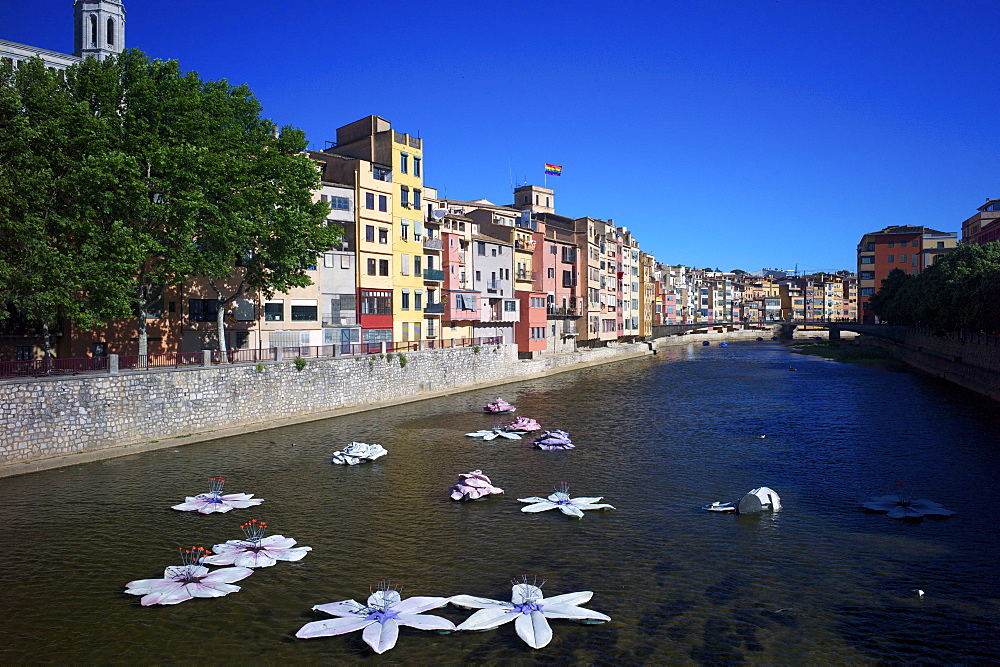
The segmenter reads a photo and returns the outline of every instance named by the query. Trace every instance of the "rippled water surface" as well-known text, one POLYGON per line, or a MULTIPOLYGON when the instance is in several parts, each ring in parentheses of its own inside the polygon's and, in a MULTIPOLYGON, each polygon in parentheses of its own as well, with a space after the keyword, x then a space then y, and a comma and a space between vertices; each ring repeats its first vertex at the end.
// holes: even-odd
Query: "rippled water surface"
MULTIPOLYGON (((0 659, 4 662, 380 662, 732 663, 997 662, 1000 658, 1000 577, 996 572, 1000 515, 991 503, 1000 485, 1000 420, 997 405, 932 379, 794 355, 774 343, 666 349, 653 359, 615 363, 532 381, 276 430, 1 480, 3 557, 0 561, 0 659), (396 648, 380 658, 355 634, 322 639, 295 640, 299 626, 322 617, 312 605, 366 596, 369 584, 386 577, 405 585, 405 595, 469 594, 509 599, 509 578, 523 574, 544 576, 548 595, 592 589, 590 608, 610 614, 612 623, 587 626, 552 620, 555 638, 542 652, 529 649, 508 625, 494 631, 445 635, 403 628, 396 648), (146 609, 121 591, 128 580, 160 576, 180 546, 210 545, 241 536, 238 526, 252 517, 314 549, 303 561, 259 570, 228 597, 146 609), (546 427, 569 430, 578 449, 546 453, 513 441, 481 442, 461 435, 493 423, 479 408, 498 393, 546 427), (859 503, 897 481, 959 513, 949 519, 904 523, 860 510, 859 503), (169 510, 215 475, 226 476, 228 492, 251 492, 267 500, 260 507, 209 516, 169 510), (554 512, 524 515, 516 498, 549 493, 562 480, 574 495, 603 495, 618 511, 590 512, 579 522, 554 512), (738 517, 701 512, 703 503, 731 499, 761 484, 779 491, 785 507, 780 513, 738 517), (459 474, 478 467, 507 494, 476 503, 454 503, 445 494, 459 474), (368 466, 331 466, 329 454, 351 440, 382 443, 391 453, 368 466)), ((469 613, 449 607, 437 612, 459 623, 469 613)))

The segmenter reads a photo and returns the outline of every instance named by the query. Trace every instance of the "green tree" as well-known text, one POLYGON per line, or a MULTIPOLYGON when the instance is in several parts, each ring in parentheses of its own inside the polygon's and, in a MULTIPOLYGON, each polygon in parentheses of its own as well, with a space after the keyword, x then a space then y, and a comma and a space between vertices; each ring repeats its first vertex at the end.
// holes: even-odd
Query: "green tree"
POLYGON ((911 284, 916 278, 899 269, 893 269, 881 282, 880 289, 871 297, 869 306, 880 321, 892 324, 907 325, 913 323, 914 316, 911 300, 912 293, 911 284))
POLYGON ((17 131, 9 141, 0 136, 0 157, 21 152, 25 156, 9 171, 0 172, 0 196, 9 194, 19 214, 0 222, 25 239, 9 258, 0 257, 0 278, 39 258, 38 269, 18 282, 36 287, 15 299, 15 306, 40 302, 33 312, 48 316, 57 311, 87 327, 100 317, 136 316, 141 354, 146 352, 146 318, 165 287, 200 275, 215 287, 222 303, 218 320, 220 348, 224 350, 224 306, 250 291, 268 293, 310 283, 304 271, 315 262, 316 253, 336 244, 340 229, 325 226, 326 206, 311 199, 319 179, 318 171, 302 153, 306 145, 302 132, 289 127, 277 132, 272 121, 260 117, 261 107, 248 88, 223 81, 202 81, 195 72, 182 73, 177 62, 153 60, 134 49, 103 61, 88 59, 61 74, 48 72, 38 60, 0 79, 0 131, 10 122, 17 131), (223 297, 223 282, 237 285, 223 297))
POLYGON ((941 258, 918 277, 924 288, 918 314, 919 322, 930 326, 939 333, 964 329, 994 333, 1000 333, 1000 240, 991 243, 962 245, 941 258))

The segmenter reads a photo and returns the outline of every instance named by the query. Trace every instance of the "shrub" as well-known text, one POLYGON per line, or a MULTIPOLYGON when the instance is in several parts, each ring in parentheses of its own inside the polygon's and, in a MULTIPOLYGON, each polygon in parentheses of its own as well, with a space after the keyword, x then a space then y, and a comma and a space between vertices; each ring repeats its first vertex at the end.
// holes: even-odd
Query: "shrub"
POLYGON ((264 371, 264 365, 261 363, 257 363, 256 366, 256 372, 261 373, 265 372, 264 371))
POLYGON ((306 360, 299 356, 294 358, 293 362, 297 370, 297 371, 301 371, 305 368, 307 364, 306 360))
POLYGON ((472 349, 474 354, 478 354, 481 352, 481 348, 479 345, 475 345, 472 349))
POLYGON ((401 368, 405 368, 407 364, 407 359, 406 357, 403 353, 399 353, 398 355, 400 366, 401 368))

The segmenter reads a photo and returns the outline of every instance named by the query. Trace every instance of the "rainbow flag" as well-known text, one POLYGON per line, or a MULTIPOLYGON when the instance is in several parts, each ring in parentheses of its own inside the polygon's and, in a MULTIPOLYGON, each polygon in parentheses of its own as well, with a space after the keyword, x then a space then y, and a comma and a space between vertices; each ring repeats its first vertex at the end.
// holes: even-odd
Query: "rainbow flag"
POLYGON ((556 165, 545 163, 544 168, 545 166, 544 173, 547 175, 561 175, 563 167, 560 165, 556 165))

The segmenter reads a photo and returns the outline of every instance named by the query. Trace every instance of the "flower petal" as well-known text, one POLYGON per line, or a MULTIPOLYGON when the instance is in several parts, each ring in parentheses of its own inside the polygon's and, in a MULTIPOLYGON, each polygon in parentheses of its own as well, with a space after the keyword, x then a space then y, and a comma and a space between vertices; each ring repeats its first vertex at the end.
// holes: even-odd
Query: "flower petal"
POLYGON ((341 617, 355 616, 363 612, 366 608, 355 600, 351 599, 327 604, 313 606, 312 609, 322 611, 331 615, 341 617))
POLYGON ((268 550, 267 553, 278 560, 282 560, 290 562, 296 562, 301 560, 313 549, 308 546, 304 546, 285 549, 282 555, 277 555, 268 550))
POLYGON ((136 595, 145 595, 159 590, 168 585, 172 585, 178 583, 170 579, 144 579, 142 580, 135 580, 127 583, 125 593, 136 595))
POLYGON ((207 582, 203 580, 202 582, 186 584, 185 587, 191 596, 203 598, 220 597, 239 591, 242 587, 231 584, 215 582, 207 582))
POLYGON ((383 623, 375 622, 365 628, 363 632, 363 639, 375 652, 380 654, 394 647, 398 638, 398 624, 396 620, 392 619, 388 619, 383 623))
POLYGON ((377 622, 363 617, 354 617, 350 618, 337 618, 311 622, 304 625, 297 631, 295 636, 303 639, 327 636, 334 636, 359 630, 377 622))
POLYGON ((558 605, 562 604, 571 605, 577 605, 584 604, 592 598, 594 592, 588 591, 575 592, 558 595, 550 598, 545 598, 540 602, 545 605, 546 611, 550 605, 558 605))
POLYGON ((512 621, 521 614, 510 613, 510 608, 504 608, 492 607, 478 610, 467 619, 457 626, 456 630, 467 630, 471 631, 482 630, 490 630, 512 621))
POLYGON ((508 609, 514 608, 512 604, 508 602, 466 595, 456 595, 449 598, 450 603, 462 608, 471 609, 501 608, 508 609))
POLYGON ((583 513, 580 508, 573 505, 563 504, 565 505, 557 505, 561 512, 569 516, 572 516, 578 518, 583 518, 583 513))
POLYGON ((578 507, 582 510, 609 509, 615 510, 616 508, 609 504, 597 503, 599 504, 577 504, 576 500, 572 501, 574 507, 578 507))
POLYGON ((291 548, 296 544, 296 540, 284 536, 279 534, 266 537, 260 540, 260 546, 267 548, 275 547, 282 548, 291 548))
POLYGON ((369 597, 366 604, 370 607, 394 607, 401 602, 401 597, 399 591, 395 590, 377 590, 369 597))
POLYGON ((583 504, 590 504, 599 503, 602 497, 576 497, 571 500, 572 503, 576 505, 583 504))
POLYGON ((606 622, 612 620, 607 615, 571 604, 552 604, 545 600, 542 611, 546 617, 593 622, 606 622))
MULTIPOLYGON (((206 564, 219 566, 226 565, 232 565, 243 555, 242 552, 236 551, 224 551, 219 554, 217 549, 213 549, 218 552, 210 556, 203 557, 201 561, 206 564)), ((239 563, 239 565, 244 565, 243 563, 239 563)))
POLYGON ((908 506, 898 506, 887 512, 887 517, 896 519, 913 518, 919 518, 923 516, 924 512, 908 506))
POLYGON ((425 614, 407 613, 401 613, 396 621, 401 625, 424 630, 456 630, 455 625, 449 620, 438 616, 425 614))
POLYGON ((541 589, 537 586, 525 583, 518 583, 513 585, 512 590, 512 601, 513 605, 522 604, 530 600, 539 600, 543 599, 544 595, 541 589))
POLYGON ((451 598, 445 597, 413 596, 391 606, 392 611, 400 613, 418 614, 428 610, 438 608, 447 605, 451 598))
POLYGON ((140 601, 141 606, 149 606, 155 604, 173 605, 193 598, 185 585, 178 582, 172 582, 172 586, 164 587, 145 596, 140 601))
POLYGON ((532 648, 539 649, 547 645, 552 640, 552 631, 542 612, 537 611, 533 611, 529 614, 516 614, 515 627, 518 635, 532 648))
POLYGON ((519 498, 517 501, 527 503, 533 503, 550 502, 546 498, 536 497, 530 497, 526 498, 519 498))
POLYGON ((277 560, 265 551, 256 552, 247 550, 238 555, 233 562, 234 565, 246 568, 252 568, 269 567, 275 565, 277 560))
POLYGON ((253 574, 254 570, 244 567, 228 567, 215 570, 204 576, 201 581, 206 584, 218 584, 220 583, 229 584, 246 578, 253 574))
POLYGON ((564 507, 548 501, 544 501, 533 504, 521 508, 521 511, 527 513, 535 513, 552 509, 559 507, 564 507))

